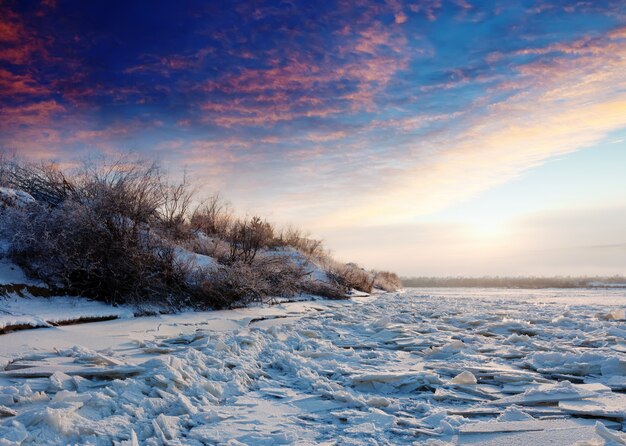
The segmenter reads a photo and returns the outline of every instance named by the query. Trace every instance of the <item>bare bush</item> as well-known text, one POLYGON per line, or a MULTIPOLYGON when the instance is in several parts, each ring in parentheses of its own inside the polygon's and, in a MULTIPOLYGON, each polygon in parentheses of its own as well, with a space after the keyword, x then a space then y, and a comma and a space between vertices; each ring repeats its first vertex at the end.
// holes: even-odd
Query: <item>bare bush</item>
POLYGON ((288 227, 282 231, 274 241, 275 245, 280 246, 287 246, 292 247, 312 258, 320 258, 326 255, 322 241, 313 239, 309 235, 304 233, 298 229, 292 227, 288 227))
POLYGON ((170 238, 177 239, 188 238, 191 234, 190 228, 187 224, 187 219, 192 205, 195 192, 188 183, 186 175, 184 175, 182 181, 176 184, 170 184, 161 178, 160 184, 161 204, 158 211, 160 222, 162 227, 170 238))
POLYGON ((61 288, 69 292, 87 296, 113 303, 156 301, 162 304, 168 304, 176 294, 179 299, 184 296, 186 271, 177 264, 173 249, 161 239, 146 232, 133 230, 133 224, 125 219, 102 221, 103 211, 96 206, 88 206, 75 202, 67 202, 54 208, 34 207, 28 212, 21 212, 10 216, 13 234, 10 253, 13 259, 32 275, 53 286, 61 288))
POLYGON ((139 225, 153 223, 159 219, 159 212, 164 204, 163 187, 163 179, 159 166, 155 163, 147 164, 140 161, 132 161, 125 158, 108 164, 96 164, 88 166, 77 175, 79 188, 78 201, 95 203, 102 212, 104 218, 109 219, 125 218, 131 221, 135 230, 139 225))
POLYGON ((274 297, 288 297, 300 292, 302 279, 306 274, 302 268, 285 258, 281 257, 261 258, 252 263, 237 261, 227 265, 221 265, 217 272, 206 277, 201 283, 194 297, 198 303, 215 308, 230 308, 236 306, 243 306, 253 302, 267 302, 274 297))
POLYGON ((2 184, 8 187, 26 192, 39 202, 43 202, 53 206, 57 205, 76 193, 76 184, 64 174, 57 165, 52 163, 35 165, 21 162, 18 160, 8 160, 4 158, 0 159, 2 166, 0 171, 1 175, 2 184))
POLYGON ((10 187, 9 180, 9 163, 5 154, 0 153, 0 187, 10 187))
MULTIPOLYGON (((61 287, 67 291, 115 303, 156 300, 165 305, 175 293, 182 299, 185 289, 185 270, 177 263, 172 246, 150 230, 150 225, 158 215, 158 211, 162 203, 160 193, 160 176, 155 166, 127 165, 114 164, 105 168, 89 168, 69 181, 64 174, 51 173, 46 178, 53 178, 48 183, 38 182, 36 190, 41 200, 25 209, 13 209, 2 216, 2 227, 11 240, 10 256, 28 272, 52 286, 61 287), (65 178, 72 191, 60 201, 50 200, 50 191, 58 190, 54 178, 65 178)), ((24 167, 20 172, 31 169, 36 175, 24 175, 29 178, 39 178, 40 168, 24 167)))
POLYGON ((347 292, 353 289, 364 292, 369 293, 372 291, 374 280, 372 275, 354 263, 343 264, 337 263, 332 263, 327 271, 327 273, 332 281, 342 287, 347 292))
POLYGON ((208 236, 226 238, 232 225, 234 219, 229 206, 219 195, 213 195, 194 210, 190 219, 190 223, 192 228, 203 233, 208 236))
POLYGON ((269 247, 274 238, 274 231, 272 226, 267 222, 258 217, 253 217, 250 219, 242 219, 235 221, 228 233, 228 241, 230 245, 230 263, 241 262, 251 264, 261 248, 269 247))
POLYGON ((185 176, 180 183, 170 183, 158 165, 124 158, 112 163, 92 163, 69 173, 52 164, 34 165, 0 158, 0 203, 0 238, 9 241, 10 256, 32 276, 64 291, 99 299, 112 303, 136 303, 153 302, 164 306, 229 307, 304 292, 342 299, 352 289, 370 292, 373 285, 391 288, 397 279, 392 273, 379 273, 376 277, 354 264, 344 265, 333 261, 320 242, 291 227, 278 233, 270 223, 258 217, 235 219, 229 207, 218 196, 214 196, 192 211, 193 191, 185 176), (218 262, 200 258, 193 253, 210 256, 218 262))
POLYGON ((373 287, 384 291, 391 292, 396 291, 402 288, 402 283, 399 277, 395 273, 386 271, 378 271, 374 272, 374 276, 373 287))
POLYGON ((191 237, 183 240, 179 240, 178 244, 185 249, 191 252, 211 257, 224 264, 228 263, 230 256, 230 246, 228 242, 220 238, 214 237, 209 237, 202 234, 198 234, 194 237, 191 237))
POLYGON ((305 293, 330 299, 348 299, 348 290, 337 283, 333 283, 318 281, 307 281, 303 283, 302 290, 305 293))

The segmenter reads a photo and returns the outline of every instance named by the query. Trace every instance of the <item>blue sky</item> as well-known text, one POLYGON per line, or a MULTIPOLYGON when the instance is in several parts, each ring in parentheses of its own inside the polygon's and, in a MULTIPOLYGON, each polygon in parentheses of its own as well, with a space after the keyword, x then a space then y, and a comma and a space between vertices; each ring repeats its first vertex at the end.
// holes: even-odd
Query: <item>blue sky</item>
POLYGON ((521 1, 431 0, 343 1, 314 3, 307 1, 175 2, 15 0, 0 2, 0 148, 28 159, 52 159, 71 166, 97 153, 109 156, 128 152, 160 160, 176 175, 186 168, 207 194, 218 191, 244 213, 264 215, 282 224, 292 223, 310 229, 342 257, 373 267, 391 267, 405 274, 576 274, 625 273, 626 250, 608 248, 604 255, 595 248, 572 257, 571 247, 624 244, 624 231, 603 227, 601 215, 623 216, 626 197, 621 166, 625 166, 626 104, 626 1, 521 1), (553 254, 545 264, 527 259, 548 258, 530 249, 542 220, 546 227, 540 233, 553 254), (569 242, 553 222, 568 213, 569 242), (387 236, 385 232, 419 234, 409 241, 387 236))

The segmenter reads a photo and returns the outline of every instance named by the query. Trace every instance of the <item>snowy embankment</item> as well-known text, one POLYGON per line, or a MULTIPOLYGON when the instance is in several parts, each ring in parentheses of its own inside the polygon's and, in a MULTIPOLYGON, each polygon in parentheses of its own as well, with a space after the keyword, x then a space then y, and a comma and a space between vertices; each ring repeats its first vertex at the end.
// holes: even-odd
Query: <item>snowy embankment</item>
POLYGON ((625 444, 626 391, 626 293, 615 290, 508 291, 483 293, 479 290, 410 291, 345 301, 300 302, 247 309, 139 318, 12 333, 0 337, 0 355, 12 358, 0 376, 0 436, 4 444, 183 444, 187 445, 238 444, 498 444, 577 445, 625 444))
POLYGON ((41 282, 27 278, 23 271, 16 265, 1 256, 0 249, 0 334, 11 331, 101 320, 113 319, 121 317, 133 317, 133 310, 129 307, 114 307, 98 302, 78 297, 62 296, 54 296, 50 290, 41 282))

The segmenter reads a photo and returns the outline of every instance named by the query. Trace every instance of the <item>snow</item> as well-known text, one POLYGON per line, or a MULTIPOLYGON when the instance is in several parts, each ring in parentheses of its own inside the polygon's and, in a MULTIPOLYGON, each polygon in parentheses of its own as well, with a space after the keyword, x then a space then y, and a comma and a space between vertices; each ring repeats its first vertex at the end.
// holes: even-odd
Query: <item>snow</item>
POLYGON ((198 270, 213 272, 218 270, 219 266, 217 260, 212 257, 192 252, 188 250, 184 249, 180 247, 176 247, 175 250, 178 261, 182 263, 187 264, 193 270, 198 270))
POLYGON ((296 265, 303 268, 307 274, 309 280, 314 283, 327 283, 329 280, 328 275, 323 267, 315 261, 292 247, 284 247, 279 249, 263 250, 260 254, 265 257, 284 257, 289 259, 296 265))
POLYGON ((28 278, 27 276, 21 268, 6 257, 6 253, 9 248, 9 244, 7 241, 0 239, 0 294, 6 289, 9 289, 11 285, 15 285, 21 288, 31 287, 46 288, 46 285, 42 282, 28 278))
POLYGON ((15 326, 48 327, 52 325, 60 324, 85 318, 106 318, 133 317, 133 311, 128 307, 113 307, 103 303, 82 298, 65 296, 39 297, 28 296, 24 297, 13 295, 4 297, 0 296, 0 330, 15 326))
POLYGON ((0 210, 2 207, 2 205, 13 206, 25 206, 29 204, 35 203, 35 199, 29 194, 21 190, 14 189, 5 187, 0 187, 0 210))
POLYGON ((336 301, 298 302, 236 310, 152 316, 0 334, 0 356, 7 358, 0 376, 0 444, 23 445, 43 444, 252 445, 299 444, 394 445, 398 444, 481 445, 625 445, 624 423, 626 402, 620 390, 626 374, 625 321, 602 316, 626 308, 625 290, 571 290, 527 291, 440 290, 416 290, 336 301))

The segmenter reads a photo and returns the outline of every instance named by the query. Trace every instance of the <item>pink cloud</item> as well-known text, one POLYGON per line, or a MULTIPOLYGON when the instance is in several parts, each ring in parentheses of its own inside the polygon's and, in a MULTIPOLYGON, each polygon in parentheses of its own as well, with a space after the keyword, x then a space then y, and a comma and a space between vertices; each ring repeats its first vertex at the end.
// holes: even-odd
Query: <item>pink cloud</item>
POLYGON ((442 0, 421 0, 414 3, 409 4, 408 7, 410 10, 416 13, 422 13, 430 21, 435 21, 437 17, 436 14, 438 10, 442 7, 442 0))
POLYGON ((305 53, 286 53, 284 62, 269 56, 267 68, 248 68, 205 83, 200 90, 210 95, 219 92, 230 96, 207 101, 200 107, 205 114, 203 119, 227 127, 238 125, 262 126, 305 117, 326 117, 334 114, 374 109, 374 98, 382 93, 398 72, 406 68, 410 54, 406 51, 407 43, 403 35, 384 28, 380 23, 375 22, 357 31, 351 31, 354 37, 338 47, 336 56, 327 56, 325 62, 314 61, 305 53), (346 81, 351 83, 351 91, 343 92, 346 81))

